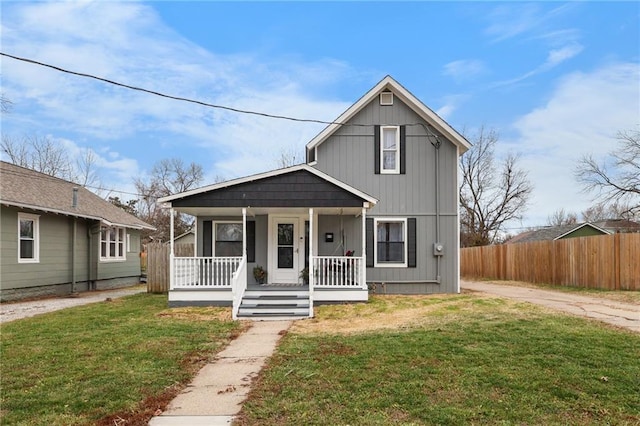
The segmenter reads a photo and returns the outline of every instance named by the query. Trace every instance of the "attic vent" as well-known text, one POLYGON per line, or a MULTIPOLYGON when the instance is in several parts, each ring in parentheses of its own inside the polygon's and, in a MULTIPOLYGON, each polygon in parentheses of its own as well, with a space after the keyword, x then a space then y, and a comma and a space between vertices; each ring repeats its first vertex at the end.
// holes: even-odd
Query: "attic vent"
POLYGON ((380 95, 380 105, 393 105, 393 100, 394 100, 393 96, 393 92, 382 92, 380 95))

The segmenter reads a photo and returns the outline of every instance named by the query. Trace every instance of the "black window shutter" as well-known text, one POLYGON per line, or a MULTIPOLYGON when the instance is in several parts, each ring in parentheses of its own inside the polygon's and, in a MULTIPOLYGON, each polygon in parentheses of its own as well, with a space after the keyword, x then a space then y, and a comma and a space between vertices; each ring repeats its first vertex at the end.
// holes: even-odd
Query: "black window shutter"
POLYGON ((246 224, 246 228, 247 236, 246 234, 247 242, 247 262, 250 263, 255 262, 255 221, 248 221, 246 224))
POLYGON ((407 223, 408 228, 407 231, 407 245, 408 261, 407 263, 408 267, 416 268, 417 264, 416 242, 417 238, 416 223, 416 218, 408 218, 407 223))
POLYGON ((401 125, 400 128, 400 174, 406 174, 406 125, 401 125))
POLYGON ((374 231, 373 226, 374 228, 374 222, 372 218, 367 218, 366 221, 366 267, 374 267, 374 231))
POLYGON ((380 174, 380 157, 381 153, 380 152, 381 148, 380 135, 380 125, 375 125, 374 128, 374 174, 380 174))
POLYGON ((205 257, 212 257, 212 247, 213 242, 212 240, 213 236, 212 227, 212 220, 204 220, 203 223, 203 248, 202 255, 205 257))

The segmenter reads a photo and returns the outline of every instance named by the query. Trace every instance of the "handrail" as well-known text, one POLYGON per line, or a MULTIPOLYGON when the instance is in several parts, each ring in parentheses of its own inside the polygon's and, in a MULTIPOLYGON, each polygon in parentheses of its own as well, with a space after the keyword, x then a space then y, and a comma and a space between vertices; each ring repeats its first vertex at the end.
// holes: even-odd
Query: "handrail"
POLYGON ((310 283, 316 288, 366 288, 366 282, 364 282, 364 269, 365 262, 364 257, 342 256, 315 256, 311 258, 311 264, 310 283))
POLYGON ((231 288, 233 275, 237 270, 243 258, 241 257, 173 257, 171 262, 172 272, 172 284, 171 289, 188 288, 231 288))
POLYGON ((232 319, 235 320, 238 318, 238 312, 247 287, 247 281, 246 256, 243 256, 238 269, 234 273, 232 277, 232 319))

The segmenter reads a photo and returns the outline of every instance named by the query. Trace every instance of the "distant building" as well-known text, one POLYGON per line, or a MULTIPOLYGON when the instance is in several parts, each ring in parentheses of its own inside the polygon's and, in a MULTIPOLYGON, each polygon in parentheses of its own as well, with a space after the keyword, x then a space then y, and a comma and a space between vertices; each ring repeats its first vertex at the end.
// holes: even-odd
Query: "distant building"
POLYGON ((531 242, 538 241, 551 241, 569 238, 583 237, 587 236, 606 235, 611 233, 593 223, 579 223, 577 224, 573 224, 549 227, 542 228, 537 230, 529 231, 520 234, 507 241, 506 244, 531 242))

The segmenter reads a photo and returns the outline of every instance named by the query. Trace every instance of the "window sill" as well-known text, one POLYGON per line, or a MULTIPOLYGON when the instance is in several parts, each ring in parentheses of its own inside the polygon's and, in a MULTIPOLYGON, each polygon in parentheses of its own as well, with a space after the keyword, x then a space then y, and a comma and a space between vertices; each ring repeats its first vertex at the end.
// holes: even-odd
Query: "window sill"
POLYGON ((128 259, 124 258, 100 258, 100 262, 103 263, 111 263, 124 262, 128 259))
POLYGON ((35 264, 40 263, 39 260, 40 259, 18 259, 18 263, 21 264, 35 264))

